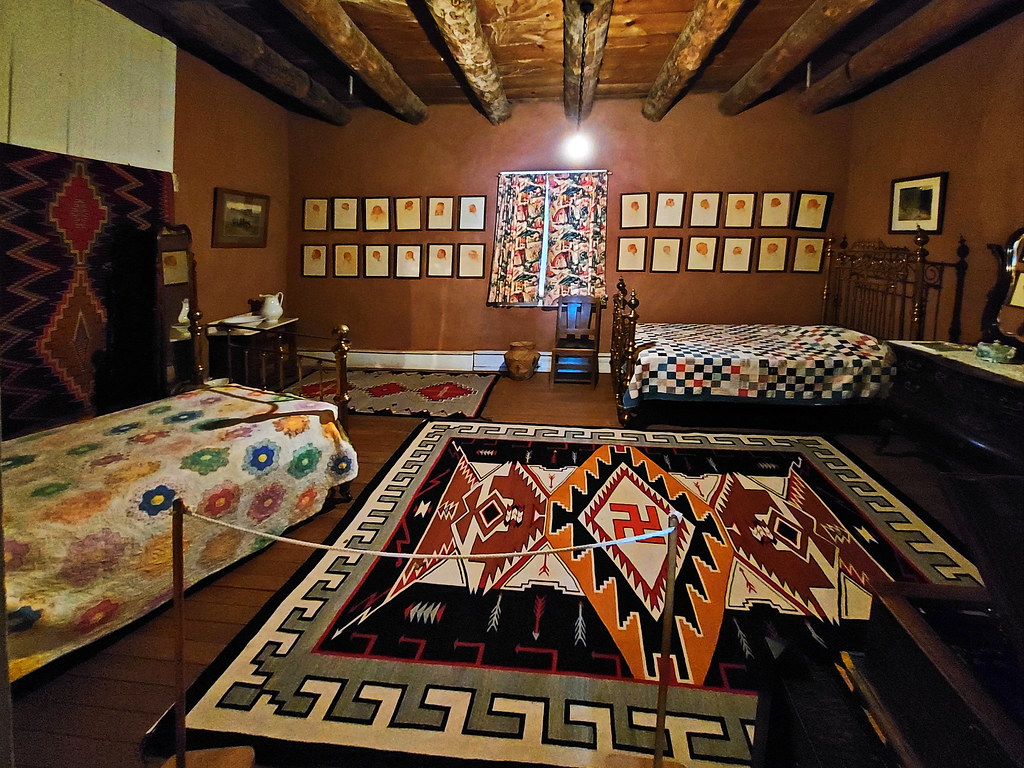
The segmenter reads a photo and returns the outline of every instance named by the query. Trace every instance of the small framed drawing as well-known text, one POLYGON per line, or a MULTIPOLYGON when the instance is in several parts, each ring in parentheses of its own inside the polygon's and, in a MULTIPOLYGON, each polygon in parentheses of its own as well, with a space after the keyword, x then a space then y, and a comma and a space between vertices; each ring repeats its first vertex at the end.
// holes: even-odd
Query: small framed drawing
POLYGON ((646 237, 619 237, 617 271, 621 272, 634 271, 644 271, 646 266, 646 237))
POLYGON ((756 201, 756 193, 727 193, 726 200, 724 222, 724 228, 749 228, 753 226, 754 212, 756 201))
POLYGON ((325 277, 327 273, 327 246, 323 244, 304 244, 302 247, 302 277, 325 277))
POLYGON ((650 271, 655 272, 667 272, 674 273, 679 272, 680 264, 681 238, 653 238, 650 271))
POLYGON ((648 216, 649 194, 645 193, 621 194, 621 205, 620 228, 624 229, 631 228, 646 228, 648 224, 648 216))
POLYGON ((327 198, 304 198, 303 203, 303 230, 308 231, 324 231, 328 230, 329 207, 327 198))
POLYGON ((184 250, 166 251, 160 254, 163 280, 163 285, 169 285, 184 284, 188 282, 189 267, 188 260, 188 253, 184 250))
POLYGON ((751 268, 751 253, 753 245, 753 239, 749 237, 726 237, 723 242, 721 272, 749 272, 751 268))
POLYGON ((792 228, 799 230, 822 231, 826 229, 833 196, 833 193, 825 192, 797 191, 795 210, 793 212, 793 221, 792 228))
POLYGON ((454 273, 455 249, 454 244, 428 244, 427 249, 427 266, 426 273, 427 277, 452 277, 454 273))
POLYGON ((243 192, 222 188, 215 188, 212 239, 211 247, 266 247, 269 206, 270 196, 243 192))
POLYGON ((698 192, 692 194, 690 221, 690 227, 718 227, 721 192, 698 192))
POLYGON ((333 246, 334 256, 334 277, 359 277, 359 249, 358 245, 352 244, 336 244, 333 246))
POLYGON ((363 211, 364 231, 386 231, 390 229, 390 198, 386 197, 368 197, 364 199, 363 211))
POLYGON ((796 238, 792 266, 792 272, 807 272, 814 273, 822 270, 825 241, 823 238, 796 238))
POLYGON ((789 237, 762 237, 759 241, 756 269, 759 272, 778 272, 785 271, 787 260, 789 237))
POLYGON ((427 230, 454 230, 454 197, 429 197, 427 207, 427 230))
POLYGON ((686 271, 714 271, 716 265, 718 237, 712 236, 698 236, 690 238, 689 243, 686 266, 686 271))
POLYGON ((463 243, 458 246, 458 267, 457 278, 484 278, 485 244, 463 243))
POLYGON ((947 171, 931 175, 893 180, 892 185, 891 211, 889 233, 915 232, 919 226, 924 232, 941 234, 942 230, 944 204, 948 177, 947 171))
POLYGON ((395 230, 402 231, 418 230, 422 229, 421 205, 421 199, 418 197, 400 197, 395 199, 395 230))
POLYGON ((332 199, 333 225, 333 230, 358 230, 358 202, 357 198, 351 197, 337 197, 332 199))
POLYGON ((416 279, 420 278, 422 273, 422 245, 396 245, 395 278, 416 279))
POLYGON ((760 226, 766 228, 784 228, 789 226, 792 197, 792 192, 765 192, 761 194, 760 226))
POLYGON ((469 231, 484 231, 486 196, 461 196, 459 200, 459 216, 458 229, 469 231))
POLYGON ((364 245, 364 276, 368 278, 385 278, 390 277, 390 245, 382 244, 364 245))
POLYGON ((686 195, 682 192, 659 192, 656 197, 656 206, 654 227, 681 227, 686 195))

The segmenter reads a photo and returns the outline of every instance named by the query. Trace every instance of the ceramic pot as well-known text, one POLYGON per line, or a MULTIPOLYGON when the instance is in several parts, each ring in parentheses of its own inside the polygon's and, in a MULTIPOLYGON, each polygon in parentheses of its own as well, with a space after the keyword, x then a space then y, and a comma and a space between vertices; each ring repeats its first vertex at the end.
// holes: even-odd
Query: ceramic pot
POLYGON ((279 292, 275 294, 271 294, 259 295, 263 299, 260 313, 264 320, 268 322, 275 322, 280 318, 283 313, 283 293, 279 292))
POLYGON ((509 350, 504 353, 504 358, 509 378, 518 381, 526 380, 532 377, 536 371, 540 356, 540 352, 536 350, 534 342, 526 341, 515 341, 510 344, 509 350))

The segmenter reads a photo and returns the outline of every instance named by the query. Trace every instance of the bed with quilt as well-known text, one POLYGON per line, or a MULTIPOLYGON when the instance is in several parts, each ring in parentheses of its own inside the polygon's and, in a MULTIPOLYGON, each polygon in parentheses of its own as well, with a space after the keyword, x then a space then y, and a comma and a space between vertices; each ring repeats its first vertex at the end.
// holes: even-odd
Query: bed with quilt
POLYGON ((859 417, 849 406, 876 403, 887 396, 895 378, 895 354, 885 339, 922 338, 927 329, 928 302, 942 287, 942 268, 955 266, 957 303, 949 335, 959 335, 959 305, 968 250, 962 242, 957 263, 930 262, 924 247, 928 236, 919 235, 916 249, 890 247, 880 243, 841 244, 838 250, 829 246, 822 323, 813 325, 756 324, 640 323, 639 300, 620 279, 613 303, 611 363, 618 411, 622 424, 642 428, 652 423, 705 425, 694 415, 711 405, 715 422, 728 415, 757 427, 763 417, 819 421, 826 410, 765 408, 760 406, 844 406, 843 416, 859 417), (711 404, 731 404, 726 411, 711 404))
POLYGON ((169 600, 172 594, 171 545, 172 508, 178 500, 193 514, 184 517, 186 584, 191 585, 268 545, 271 540, 239 530, 278 534, 320 511, 330 491, 356 477, 357 457, 331 403, 229 384, 201 387, 168 398, 3 442, 2 461, 9 670, 12 681, 145 615, 169 600), (195 517, 232 524, 234 529, 195 517))

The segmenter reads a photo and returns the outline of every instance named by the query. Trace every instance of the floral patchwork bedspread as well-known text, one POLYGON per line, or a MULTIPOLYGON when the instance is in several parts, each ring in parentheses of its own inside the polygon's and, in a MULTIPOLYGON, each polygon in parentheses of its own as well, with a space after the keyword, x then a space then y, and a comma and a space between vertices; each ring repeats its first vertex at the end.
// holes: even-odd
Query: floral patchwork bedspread
POLYGON ((636 367, 623 398, 624 407, 633 408, 644 398, 702 401, 730 398, 812 403, 887 396, 895 371, 895 355, 889 346, 872 336, 836 326, 819 325, 809 326, 760 324, 739 325, 638 323, 635 342, 640 349, 636 367))
MULTIPOLYGON (((201 389, 100 417, 3 442, 0 463, 2 473, 10 676, 13 680, 74 649, 127 624, 171 599, 171 506, 179 497, 190 511, 256 531, 276 534, 319 511, 330 488, 356 477, 356 454, 337 422, 333 404, 234 385, 201 389)), ((186 584, 194 583, 270 543, 268 539, 188 517, 184 520, 186 584)))

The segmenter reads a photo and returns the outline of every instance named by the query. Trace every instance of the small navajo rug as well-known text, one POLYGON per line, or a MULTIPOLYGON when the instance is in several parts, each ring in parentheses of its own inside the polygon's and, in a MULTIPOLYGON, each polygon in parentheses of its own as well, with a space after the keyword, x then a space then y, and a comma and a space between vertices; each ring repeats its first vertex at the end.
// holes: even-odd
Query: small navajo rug
MULTIPOLYGON (((433 373, 405 371, 353 370, 348 372, 350 401, 349 410, 354 413, 408 415, 447 418, 460 416, 470 418, 478 417, 498 377, 493 374, 455 373, 433 373)), ((337 384, 325 376, 322 385, 319 374, 315 373, 306 377, 294 390, 303 397, 331 401, 337 391, 337 384)))
POLYGON ((834 446, 820 437, 678 433, 428 420, 356 501, 349 520, 328 541, 356 548, 422 556, 414 560, 335 552, 316 553, 191 690, 188 722, 191 747, 251 743, 263 761, 393 766, 454 765, 649 766, 654 749, 663 612, 671 610, 665 766, 750 766, 759 689, 765 684, 765 647, 786 637, 812 641, 832 654, 857 648, 877 586, 894 580, 979 585, 979 572, 915 512, 834 446), (666 607, 668 556, 675 560, 674 603, 666 607), (675 512, 682 516, 673 553, 664 534, 675 512))

